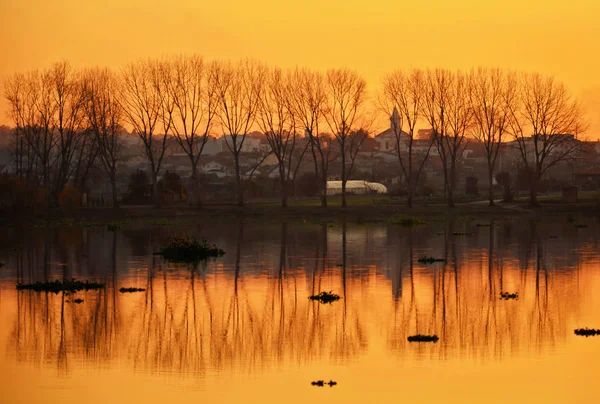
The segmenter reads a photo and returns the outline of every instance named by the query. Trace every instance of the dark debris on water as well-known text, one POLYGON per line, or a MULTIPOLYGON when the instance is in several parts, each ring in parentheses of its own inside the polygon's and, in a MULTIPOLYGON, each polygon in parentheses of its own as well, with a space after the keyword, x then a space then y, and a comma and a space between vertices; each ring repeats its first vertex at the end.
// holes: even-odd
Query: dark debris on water
POLYGON ((340 299, 340 296, 331 292, 324 292, 324 291, 319 294, 310 296, 309 297, 310 300, 316 300, 322 303, 331 303, 340 299))
POLYGON ((127 293, 142 292, 146 290, 143 288, 128 287, 128 288, 123 287, 118 290, 122 293, 127 293))
POLYGON ((214 257, 220 257, 226 253, 223 250, 215 244, 209 245, 206 240, 199 241, 194 237, 187 238, 173 238, 168 245, 160 250, 156 255, 161 255, 168 261, 175 263, 194 263, 214 257))
POLYGON ((418 335, 409 336, 408 338, 408 342, 436 342, 440 339, 437 335, 428 335, 416 334, 418 335))
POLYGON ((18 283, 16 286, 16 290, 29 290, 37 292, 50 292, 54 293, 65 292, 72 292, 102 289, 106 286, 100 283, 87 281, 79 281, 75 279, 62 281, 57 280, 50 282, 38 282, 27 284, 18 283))
POLYGON ((501 292, 500 295, 500 299, 505 300, 518 300, 518 294, 516 291, 515 293, 501 292))
POLYGON ((419 263, 423 263, 428 264, 439 262, 445 262, 445 259, 436 258, 432 257, 426 257, 424 256, 418 259, 418 261, 419 263))
POLYGON ((337 385, 337 382, 331 380, 328 382, 327 382, 323 380, 319 380, 315 381, 312 381, 310 385, 322 387, 326 385, 328 385, 331 387, 337 385))
POLYGON ((574 334, 581 336, 585 336, 586 337, 600 335, 600 329, 596 329, 580 328, 581 329, 576 329, 574 330, 574 334))

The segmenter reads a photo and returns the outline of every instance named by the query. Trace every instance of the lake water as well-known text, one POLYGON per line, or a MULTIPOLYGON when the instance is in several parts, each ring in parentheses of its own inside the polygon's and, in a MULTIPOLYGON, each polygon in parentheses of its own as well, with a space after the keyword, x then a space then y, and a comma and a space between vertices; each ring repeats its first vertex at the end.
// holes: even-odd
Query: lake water
POLYGON ((516 219, 435 221, 425 226, 409 229, 385 223, 355 224, 292 222, 286 224, 255 221, 194 224, 184 227, 149 226, 110 232, 103 227, 43 229, 3 229, 0 238, 0 331, 0 403, 303 403, 321 402, 344 403, 548 403, 599 402, 600 337, 577 337, 572 331, 580 327, 600 328, 600 227, 593 218, 577 219, 589 227, 577 227, 565 216, 533 221, 516 219), (195 268, 167 263, 153 253, 172 236, 194 235, 219 244, 227 254, 195 268), (66 278, 104 282, 107 289, 77 293, 84 303, 74 304, 72 296, 16 290, 15 283, 66 278), (331 304, 320 304, 307 298, 321 291, 333 291, 343 298, 331 304), (409 343, 406 337, 416 334, 437 334, 438 343, 409 343), (446 262, 427 264, 417 262, 420 256, 444 258, 446 262), (143 293, 119 293, 121 286, 146 288, 143 293), (336 381, 337 385, 320 387, 311 385, 315 380, 336 381), (518 300, 501 300, 500 292, 518 293, 518 300))

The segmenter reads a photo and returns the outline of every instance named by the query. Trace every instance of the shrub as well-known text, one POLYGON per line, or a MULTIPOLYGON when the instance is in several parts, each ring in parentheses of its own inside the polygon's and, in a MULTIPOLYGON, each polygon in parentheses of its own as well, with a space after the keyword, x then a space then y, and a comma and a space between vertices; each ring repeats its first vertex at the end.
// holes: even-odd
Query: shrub
POLYGON ((73 210, 81 205, 81 192, 71 185, 67 185, 59 195, 58 198, 59 205, 63 211, 67 211, 68 212, 73 210))

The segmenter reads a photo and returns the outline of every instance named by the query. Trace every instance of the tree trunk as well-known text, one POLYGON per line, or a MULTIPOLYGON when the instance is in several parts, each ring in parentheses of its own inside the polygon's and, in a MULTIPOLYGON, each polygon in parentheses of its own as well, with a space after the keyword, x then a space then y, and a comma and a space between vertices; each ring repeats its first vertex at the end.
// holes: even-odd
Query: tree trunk
POLYGON ((448 195, 447 193, 448 199, 448 207, 452 207, 451 208, 455 207, 455 204, 453 198, 453 194, 455 187, 455 165, 454 161, 452 161, 448 180, 448 195))
POLYGON ((448 207, 452 208, 455 207, 454 201, 453 198, 453 191, 451 187, 448 187, 448 207))
POLYGON ((493 189, 493 171, 491 167, 488 167, 488 181, 489 187, 488 191, 489 201, 489 206, 494 206, 493 189))
POLYGON ((158 190, 158 184, 157 173, 153 171, 152 176, 152 191, 154 202, 155 207, 160 207, 160 196, 158 190))
POLYGON ((192 157, 191 162, 192 170, 188 192, 187 197, 188 204, 193 205, 201 205, 202 201, 200 189, 197 172, 197 162, 192 157))
POLYGON ((409 165, 409 169, 407 181, 407 208, 411 208, 413 204, 413 198, 414 188, 413 183, 414 181, 412 177, 413 177, 411 170, 411 168, 409 165))
POLYGON ((285 180, 282 176, 280 183, 281 181, 281 206, 285 208, 285 207, 289 206, 288 205, 287 185, 285 180))
POLYGON ((407 207, 410 208, 412 207, 413 188, 413 184, 414 180, 413 181, 412 164, 412 153, 413 141, 411 137, 409 144, 408 157, 408 167, 407 190, 407 207))
POLYGON ((345 167, 346 169, 345 160, 346 160, 345 155, 345 151, 343 145, 342 146, 342 151, 341 155, 342 159, 342 170, 341 174, 342 182, 342 207, 344 208, 347 206, 346 201, 346 180, 347 182, 346 176, 346 172, 345 167))
POLYGON ((113 209, 117 209, 119 208, 119 204, 118 200, 116 182, 116 176, 117 175, 113 174, 110 179, 111 181, 111 185, 113 204, 113 209))
POLYGON ((244 202, 242 186, 239 162, 239 155, 235 154, 234 155, 234 159, 236 179, 236 184, 237 202, 238 206, 244 206, 244 202))
POLYGON ((286 177, 285 170, 285 161, 280 161, 278 162, 279 166, 280 186, 281 188, 280 192, 281 202, 281 207, 285 207, 284 208, 288 206, 288 194, 286 177))
POLYGON ((322 207, 327 208, 328 204, 327 203, 327 180, 325 175, 323 173, 323 176, 320 182, 321 182, 320 191, 321 195, 321 203, 322 207))
POLYGON ((530 178, 530 205, 533 207, 537 207, 538 205, 537 195, 537 191, 539 179, 537 172, 532 172, 530 178))

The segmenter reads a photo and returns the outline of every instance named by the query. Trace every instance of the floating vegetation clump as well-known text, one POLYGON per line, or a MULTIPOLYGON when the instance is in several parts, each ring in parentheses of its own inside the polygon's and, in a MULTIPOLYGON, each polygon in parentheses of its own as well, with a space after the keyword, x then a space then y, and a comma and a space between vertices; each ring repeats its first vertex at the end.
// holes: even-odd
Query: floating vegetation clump
POLYGON ((91 290, 102 289, 106 286, 100 283, 87 281, 78 281, 74 279, 62 281, 57 280, 50 282, 37 282, 30 284, 24 284, 18 283, 16 286, 17 290, 31 290, 37 292, 50 292, 54 293, 65 292, 75 292, 83 290, 91 290))
POLYGON ((419 264, 420 263, 429 264, 439 262, 445 262, 445 259, 436 258, 432 257, 426 257, 424 256, 418 259, 419 264))
POLYGON ((80 298, 77 298, 73 300, 73 303, 79 304, 84 302, 84 300, 80 298))
POLYGON ((408 342, 436 342, 440 339, 437 335, 428 335, 416 334, 418 335, 409 336, 408 338, 408 342))
POLYGON ((575 329, 574 332, 576 335, 583 336, 587 337, 592 336, 600 335, 600 329, 594 329, 583 328, 579 329, 575 329))
POLYGON ((323 381, 325 380, 319 380, 315 381, 312 381, 310 385, 324 387, 322 386, 328 385, 331 387, 337 385, 337 382, 331 380, 328 382, 323 381))
POLYGON ((114 232, 119 231, 124 227, 125 223, 123 222, 109 222, 107 225, 107 231, 114 232))
POLYGON ((516 293, 501 292, 500 295, 500 299, 505 300, 517 300, 518 298, 518 293, 514 292, 516 293))
POLYGON ((168 219, 164 218, 162 218, 160 219, 152 220, 151 225, 158 226, 167 226, 172 224, 172 221, 168 219))
POLYGON ((161 255, 168 261, 176 263, 193 263, 213 257, 221 257, 225 252, 215 244, 209 245, 206 240, 199 241, 194 237, 188 238, 178 238, 172 239, 170 243, 165 247, 163 247, 157 255, 161 255))
POLYGON ((127 288, 123 287, 118 290, 122 293, 127 293, 142 292, 146 290, 143 288, 137 288, 131 287, 127 288))
POLYGON ((340 299, 339 295, 335 294, 330 291, 331 292, 321 292, 321 293, 317 295, 313 295, 308 298, 311 300, 316 300, 322 303, 331 303, 340 299))
POLYGON ((423 225, 426 223, 420 219, 415 217, 410 217, 398 216, 400 217, 395 217, 390 220, 390 223, 404 227, 414 227, 418 226, 423 225))

